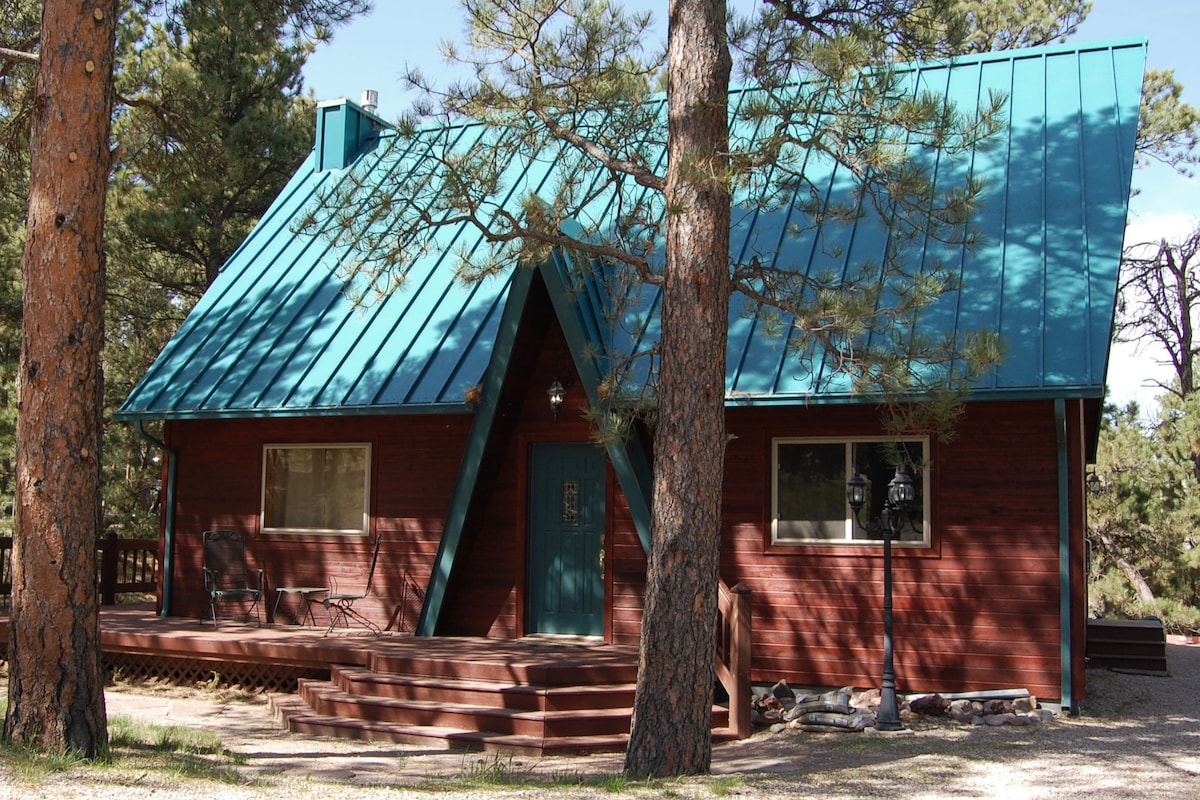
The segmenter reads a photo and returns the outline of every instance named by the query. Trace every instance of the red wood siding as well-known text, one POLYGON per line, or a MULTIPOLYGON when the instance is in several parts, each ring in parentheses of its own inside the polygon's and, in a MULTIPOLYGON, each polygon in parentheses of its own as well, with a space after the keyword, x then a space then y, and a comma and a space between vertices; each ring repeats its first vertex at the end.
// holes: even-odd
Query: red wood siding
MULTIPOLYGON (((1050 700, 1061 695, 1058 443, 1053 401, 971 403, 951 442, 930 444, 932 547, 895 549, 895 660, 900 690, 951 691, 1022 687, 1050 700)), ((393 629, 412 626, 419 608, 404 579, 424 589, 432 568, 473 417, 468 414, 416 416, 172 422, 167 429, 168 442, 178 450, 177 543, 172 613, 200 617, 208 612, 200 575, 202 530, 229 526, 248 533, 251 559, 267 571, 269 604, 278 585, 362 582, 370 555, 370 541, 358 538, 264 535, 258 530, 264 442, 369 442, 372 446, 372 532, 384 537, 376 590, 362 609, 393 629)), ((820 685, 877 686, 881 667, 881 547, 770 545, 772 438, 880 434, 876 410, 865 406, 812 408, 730 409, 721 575, 730 586, 742 581, 753 590, 754 680, 820 685)), ((588 442, 593 430, 583 415, 585 396, 541 286, 531 296, 443 606, 438 633, 515 637, 523 635, 528 449, 538 442, 588 442), (572 378, 559 418, 553 419, 544 390, 555 378, 572 378)), ((638 644, 647 564, 626 501, 608 470, 605 637, 616 644, 638 644)), ((1067 402, 1066 441, 1072 478, 1068 485, 1074 644, 1072 693, 1081 700, 1084 680, 1083 477, 1085 419, 1081 402, 1067 402)))
POLYGON ((405 589, 406 577, 424 590, 440 539, 470 421, 469 415, 246 420, 205 420, 168 423, 167 441, 178 453, 175 560, 172 614, 184 616, 205 616, 209 610, 202 577, 202 531, 215 528, 233 528, 246 534, 249 561, 266 572, 268 608, 275 600, 274 587, 288 585, 327 585, 331 577, 348 588, 363 585, 373 542, 362 537, 262 534, 260 528, 263 444, 270 443, 315 443, 368 442, 372 449, 371 478, 372 533, 383 537, 372 595, 357 606, 376 619, 411 628, 415 621, 412 594, 405 589))
MULTIPOLYGON (((525 565, 528 452, 538 442, 591 442, 595 429, 585 417, 586 396, 542 285, 536 281, 529 299, 500 406, 500 411, 485 459, 485 467, 469 511, 438 629, 438 633, 512 637, 524 635, 524 572, 525 565), (555 378, 567 384, 564 403, 556 419, 551 412, 546 391, 555 378)), ((606 608, 614 609, 605 622, 606 637, 615 642, 637 643, 640 629, 640 600, 646 561, 630 517, 628 507, 610 468, 608 472, 606 567, 606 608)))
MULTIPOLYGON (((275 601, 274 587, 288 585, 362 585, 369 564, 372 540, 356 537, 271 535, 260 531, 263 444, 365 442, 372 444, 371 531, 384 539, 372 595, 355 606, 381 625, 411 630, 420 608, 411 586, 425 588, 435 559, 473 418, 470 414, 182 421, 168 423, 166 437, 178 453, 175 562, 172 614, 199 617, 209 614, 202 578, 202 531, 229 527, 246 533, 251 564, 266 571, 268 609, 275 601)), ((529 302, 492 435, 453 569, 439 622, 438 633, 515 637, 524 633, 525 475, 529 448, 537 442, 590 442, 594 431, 583 415, 587 400, 540 284, 529 302), (572 381, 557 419, 550 412, 546 389, 555 378, 572 381)), ((625 498, 608 469, 606 568, 606 638, 625 644, 638 643, 646 561, 625 498)), ((294 607, 295 595, 283 602, 294 607)))
MULTIPOLYGON (((950 443, 931 443, 932 548, 919 550, 894 548, 894 592, 895 662, 900 690, 956 691, 1023 686, 1045 698, 1060 698, 1060 596, 1057 446, 1054 403, 1036 402, 971 404, 950 443)), ((754 680, 771 681, 783 678, 800 684, 877 686, 882 662, 882 547, 770 546, 771 439, 792 436, 849 436, 879 433, 873 409, 848 407, 798 410, 730 410, 727 427, 736 437, 728 447, 722 570, 726 583, 744 582, 754 591, 754 680)), ((1080 416, 1070 414, 1074 468, 1081 470, 1080 416)), ((1072 515, 1073 546, 1082 554, 1082 510, 1072 515)), ((1072 564, 1077 587, 1082 585, 1082 561, 1072 564)), ((1073 509, 1081 506, 1081 494, 1072 491, 1073 509)))

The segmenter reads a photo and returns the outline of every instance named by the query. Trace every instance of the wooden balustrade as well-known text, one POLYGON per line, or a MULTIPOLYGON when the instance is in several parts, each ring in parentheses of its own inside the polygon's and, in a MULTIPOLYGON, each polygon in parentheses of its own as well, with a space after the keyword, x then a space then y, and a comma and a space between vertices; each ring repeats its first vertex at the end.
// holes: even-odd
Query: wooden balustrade
MULTIPOLYGON (((152 593, 156 591, 159 567, 159 545, 157 540, 141 539, 122 539, 114 533, 110 533, 97 542, 97 569, 101 603, 108 605, 115 604, 117 593, 152 593)), ((12 590, 12 537, 0 537, 0 596, 8 597, 12 590)))
POLYGON ((716 636, 717 652, 715 668, 716 675, 729 697, 729 729, 739 738, 748 738, 751 733, 750 707, 751 703, 751 660, 752 638, 751 615, 751 590, 743 584, 738 584, 731 588, 719 581, 718 620, 716 636))

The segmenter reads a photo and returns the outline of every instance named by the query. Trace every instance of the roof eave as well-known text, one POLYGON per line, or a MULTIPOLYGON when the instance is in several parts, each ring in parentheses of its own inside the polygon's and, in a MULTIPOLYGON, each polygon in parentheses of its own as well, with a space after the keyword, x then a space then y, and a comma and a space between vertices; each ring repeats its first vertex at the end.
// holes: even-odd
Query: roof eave
POLYGON ((401 415, 434 414, 473 414, 476 406, 468 403, 450 404, 402 404, 362 406, 240 409, 210 409, 119 411, 113 415, 113 420, 121 422, 183 420, 243 419, 401 415))

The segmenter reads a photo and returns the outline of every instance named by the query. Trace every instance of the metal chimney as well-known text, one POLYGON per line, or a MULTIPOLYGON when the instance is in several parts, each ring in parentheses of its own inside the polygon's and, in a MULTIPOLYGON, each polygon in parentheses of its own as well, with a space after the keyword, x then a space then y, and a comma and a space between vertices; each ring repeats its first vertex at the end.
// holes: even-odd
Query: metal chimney
POLYGON ((365 89, 362 93, 360 106, 365 110, 374 114, 378 108, 379 94, 377 90, 369 89, 365 89))

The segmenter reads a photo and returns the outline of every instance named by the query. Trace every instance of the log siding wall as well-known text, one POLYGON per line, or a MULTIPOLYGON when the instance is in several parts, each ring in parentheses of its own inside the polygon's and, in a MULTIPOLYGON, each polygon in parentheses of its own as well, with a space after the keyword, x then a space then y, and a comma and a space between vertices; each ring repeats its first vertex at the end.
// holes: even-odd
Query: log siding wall
MULTIPOLYGON (((1047 698, 1060 697, 1060 596, 1057 446, 1053 401, 970 404, 950 443, 931 442, 932 542, 928 549, 894 548, 894 626, 899 690, 948 691, 1021 687, 1047 698)), ((875 411, 861 406, 796 410, 730 410, 727 424, 732 435, 726 473, 722 576, 727 583, 744 582, 754 591, 754 680, 787 680, 820 685, 877 686, 882 658, 882 546, 771 545, 771 443, 775 437, 868 435, 878 432, 875 411)), ((1082 490, 1071 491, 1072 578, 1077 609, 1082 609, 1083 529, 1082 490)), ((1068 416, 1070 460, 1082 479, 1081 413, 1077 402, 1068 416)), ((1077 686, 1082 686, 1082 660, 1076 660, 1077 686)))
MULTIPOLYGON (((894 548, 895 661, 900 691, 952 691, 1022 687, 1050 700, 1061 696, 1061 646, 1057 446, 1054 401, 971 403, 950 442, 931 441, 931 548, 894 548)), ((248 533, 251 560, 266 570, 269 604, 276 586, 362 581, 372 544, 363 538, 265 535, 258 530, 264 442, 369 442, 372 446, 371 528, 384 538, 375 593, 362 608, 392 628, 411 627, 418 609, 404 586, 406 574, 423 590, 431 571, 472 419, 468 413, 417 416, 173 422, 166 431, 179 456, 174 614, 200 617, 208 612, 200 571, 202 530, 228 526, 248 533)), ((753 591, 753 680, 820 685, 877 686, 882 648, 881 545, 773 545, 770 540, 772 440, 778 437, 848 437, 880 434, 876 410, 865 406, 730 409, 720 571, 727 584, 745 583, 753 591)), ((527 459, 529 448, 539 442, 588 442, 593 431, 583 415, 585 397, 558 329, 549 322, 543 298, 530 306, 498 417, 447 591, 437 633, 514 637, 523 635, 527 459), (566 373, 574 378, 557 420, 550 414, 545 388, 566 373)), ((605 639, 633 645, 639 641, 647 564, 627 504, 610 468, 608 472, 605 639)), ((1067 417, 1070 481, 1071 574, 1077 653, 1083 651, 1083 415, 1079 401, 1069 401, 1067 417)), ((1075 660, 1075 699, 1082 699, 1083 655, 1075 660)))
POLYGON ((355 607, 398 628, 414 624, 411 591, 406 591, 405 578, 424 589, 432 568, 470 422, 468 414, 388 417, 203 420, 169 423, 166 430, 167 441, 178 453, 175 568, 172 614, 199 617, 209 614, 202 574, 202 531, 229 527, 245 534, 250 566, 264 568, 267 586, 264 606, 274 605, 275 587, 290 585, 328 585, 330 577, 349 589, 364 584, 374 539, 369 537, 329 535, 263 534, 260 528, 263 444, 272 443, 323 443, 366 442, 371 444, 370 534, 383 537, 372 595, 355 607))

